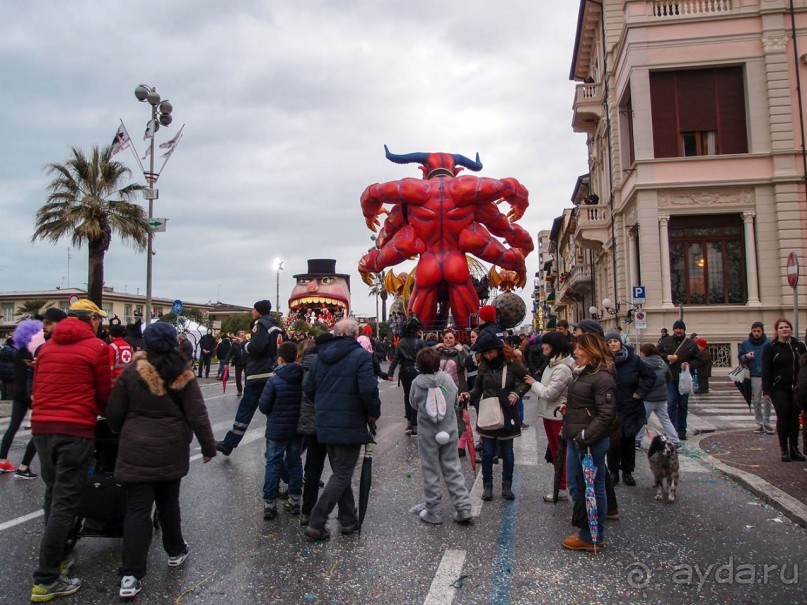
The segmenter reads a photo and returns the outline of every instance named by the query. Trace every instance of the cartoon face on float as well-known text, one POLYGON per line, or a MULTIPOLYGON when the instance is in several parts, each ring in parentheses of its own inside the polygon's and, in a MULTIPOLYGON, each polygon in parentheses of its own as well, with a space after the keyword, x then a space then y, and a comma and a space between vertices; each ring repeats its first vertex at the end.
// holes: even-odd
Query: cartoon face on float
POLYGON ((297 310, 307 312, 311 309, 316 313, 320 313, 323 307, 327 308, 332 314, 340 309, 345 317, 350 313, 350 276, 345 274, 338 274, 335 267, 336 261, 332 259, 308 259, 308 273, 293 276, 297 281, 288 303, 291 310, 297 310))

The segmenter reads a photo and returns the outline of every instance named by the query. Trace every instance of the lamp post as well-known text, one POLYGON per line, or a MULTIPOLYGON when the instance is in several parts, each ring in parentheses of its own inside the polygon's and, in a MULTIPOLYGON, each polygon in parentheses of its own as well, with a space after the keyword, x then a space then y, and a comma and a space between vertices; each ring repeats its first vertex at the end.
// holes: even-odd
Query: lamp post
POLYGON ((602 319, 604 315, 600 313, 598 307, 591 305, 588 310, 591 317, 594 319, 598 321, 602 319))
POLYGON ((284 270, 284 261, 277 257, 273 262, 273 268, 276 272, 276 312, 280 314, 279 295, 279 277, 280 271, 284 270))
POLYGON ((145 314, 147 326, 151 324, 152 316, 152 293, 153 235, 154 231, 152 225, 154 200, 158 198, 158 190, 155 186, 159 175, 154 170, 154 157, 155 135, 160 125, 169 126, 172 121, 172 104, 167 100, 162 100, 156 88, 141 84, 136 87, 134 94, 139 102, 148 102, 151 106, 151 118, 147 125, 147 133, 150 132, 149 172, 144 172, 144 176, 150 187, 144 191, 144 197, 149 201, 148 215, 150 226, 147 245, 146 305, 145 314))

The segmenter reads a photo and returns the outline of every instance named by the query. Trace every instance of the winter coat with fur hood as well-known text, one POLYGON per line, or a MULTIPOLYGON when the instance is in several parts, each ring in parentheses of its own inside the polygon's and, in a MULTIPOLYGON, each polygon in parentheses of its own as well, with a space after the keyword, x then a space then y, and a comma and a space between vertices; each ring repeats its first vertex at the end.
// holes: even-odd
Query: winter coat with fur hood
POLYGON ((216 445, 203 397, 193 371, 185 370, 167 387, 153 365, 149 361, 144 351, 134 355, 134 361, 123 370, 111 393, 106 412, 110 428, 120 434, 119 452, 114 473, 117 480, 126 483, 142 483, 175 480, 188 474, 190 444, 195 433, 204 456, 212 457, 216 456, 216 445))

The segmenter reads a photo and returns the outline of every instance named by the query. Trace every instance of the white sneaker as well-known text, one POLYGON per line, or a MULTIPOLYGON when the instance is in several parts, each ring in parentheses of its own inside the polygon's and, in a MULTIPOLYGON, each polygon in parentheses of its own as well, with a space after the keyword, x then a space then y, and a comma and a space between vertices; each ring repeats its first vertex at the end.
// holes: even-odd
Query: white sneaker
POLYGON ((120 598, 134 598, 140 591, 142 587, 141 581, 132 576, 124 576, 121 580, 119 592, 120 598))
MULTIPOLYGON (((558 493, 558 501, 568 501, 569 499, 568 490, 560 490, 558 493)), ((554 494, 551 492, 544 495, 543 498, 544 501, 550 503, 554 503, 554 494)))
POLYGON ((168 566, 175 567, 180 566, 187 558, 189 554, 189 548, 186 542, 185 544, 185 551, 175 556, 170 556, 168 560, 168 566))

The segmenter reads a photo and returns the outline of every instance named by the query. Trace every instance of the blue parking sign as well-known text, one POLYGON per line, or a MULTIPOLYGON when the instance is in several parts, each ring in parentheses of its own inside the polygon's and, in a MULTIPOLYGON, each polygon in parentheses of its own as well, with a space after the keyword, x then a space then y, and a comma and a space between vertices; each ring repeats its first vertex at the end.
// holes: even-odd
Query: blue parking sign
POLYGON ((646 294, 645 287, 641 285, 637 286, 632 286, 632 299, 633 304, 644 304, 646 301, 646 294))

